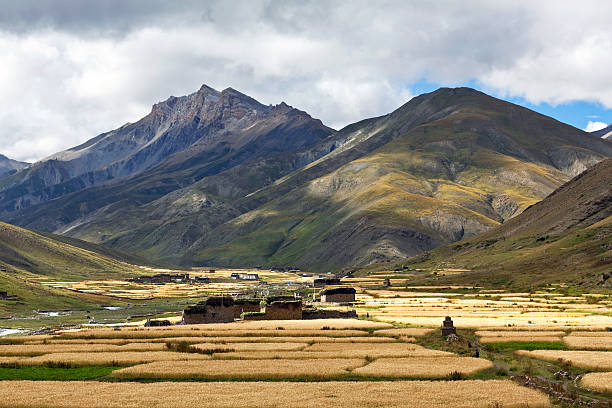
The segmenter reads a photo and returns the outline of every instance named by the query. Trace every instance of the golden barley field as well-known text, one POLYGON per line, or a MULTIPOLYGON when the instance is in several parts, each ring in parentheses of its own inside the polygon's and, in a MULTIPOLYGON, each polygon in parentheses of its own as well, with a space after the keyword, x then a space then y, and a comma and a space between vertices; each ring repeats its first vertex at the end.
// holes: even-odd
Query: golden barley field
MULTIPOLYGON (((225 346, 233 351, 295 351, 303 349, 309 345, 306 343, 289 343, 269 342, 267 343, 232 343, 225 346)), ((219 348, 221 344, 211 343, 203 343, 199 344, 195 344, 193 347, 199 350, 205 351, 208 350, 214 350, 219 348)))
MULTIPOLYGON (((507 378, 527 360, 539 369, 546 366, 558 367, 565 362, 593 371, 612 371, 611 332, 603 330, 612 326, 612 301, 609 296, 583 295, 569 296, 551 291, 516 293, 488 290, 451 293, 446 287, 417 289, 395 288, 380 289, 380 279, 355 280, 358 294, 355 306, 361 319, 339 319, 241 322, 144 328, 132 323, 59 331, 55 334, 11 337, 0 344, 0 362, 8 370, 22 367, 38 370, 88 366, 110 366, 100 381, 56 382, 0 381, 0 407, 156 407, 338 407, 538 407, 550 407, 549 398, 542 393, 499 378, 507 378), (563 342, 574 350, 549 350, 517 351, 518 355, 531 358, 512 358, 515 349, 503 350, 505 361, 490 350, 499 349, 487 343, 524 342, 563 342), (447 314, 452 317, 461 340, 453 343, 441 338, 439 327, 447 314), (478 348, 481 358, 467 357, 473 355, 478 348), (472 378, 492 378, 478 382, 472 378)), ((609 379, 606 373, 588 373, 580 382, 582 387, 603 391, 609 379)), ((163 296, 175 296, 180 287, 152 288, 163 296)))
POLYGON ((517 354, 536 358, 551 361, 565 361, 575 366, 588 369, 597 370, 612 370, 612 351, 584 351, 548 350, 535 350, 531 351, 519 350, 517 354))
POLYGON ((524 337, 528 338, 535 337, 552 337, 559 338, 567 333, 563 331, 522 331, 510 330, 498 331, 482 330, 478 330, 474 333, 478 336, 483 337, 514 337, 512 338, 524 337))
POLYGON ((574 331, 570 333, 570 336, 583 337, 612 337, 612 331, 574 331))
POLYGON ((467 375, 472 374, 485 369, 493 367, 491 361, 485 359, 469 357, 446 356, 442 357, 424 357, 402 358, 380 358, 362 367, 355 369, 354 373, 365 376, 382 377, 403 377, 426 378, 441 378, 446 377, 452 373, 457 372, 467 375))
POLYGON ((544 342, 560 342, 562 341, 561 337, 547 336, 533 336, 529 337, 525 336, 500 336, 498 337, 481 337, 480 340, 481 343, 488 343, 519 342, 523 341, 544 342))
POLYGON ((432 328, 398 328, 396 329, 385 329, 375 330, 374 334, 382 336, 389 336, 396 337, 394 336, 405 337, 418 337, 426 335, 436 330, 432 328))
POLYGON ((563 338, 563 340, 569 347, 577 349, 609 350, 612 350, 612 336, 579 336, 571 335, 563 338))
MULTIPOLYGON (((261 337, 245 336, 229 337, 220 336, 218 337, 164 337, 158 338, 124 339, 119 338, 111 339, 100 339, 96 338, 88 339, 55 339, 47 340, 46 344, 107 344, 122 345, 140 343, 151 343, 184 342, 193 344, 202 343, 228 344, 230 343, 326 343, 384 343, 395 342, 396 339, 382 336, 340 337, 307 336, 293 337, 288 336, 282 337, 263 336, 261 337)), ((24 345, 38 345, 45 344, 41 341, 25 341, 24 345)))
POLYGON ((210 356, 202 354, 184 353, 165 351, 153 351, 149 352, 93 352, 55 353, 21 359, 19 363, 25 365, 42 365, 50 363, 63 364, 78 366, 103 365, 131 365, 159 361, 201 360, 206 359, 210 359, 210 356))
POLYGON ((612 392, 612 372, 603 372, 599 373, 588 373, 583 376, 579 383, 580 386, 590 389, 596 390, 602 392, 612 392))
POLYGON ((207 379, 251 379, 274 378, 297 378, 301 377, 318 378, 327 378, 339 376, 366 363, 364 359, 320 359, 315 361, 305 360, 275 359, 277 360, 217 360, 195 361, 173 361, 157 362, 135 366, 114 371, 112 375, 121 378, 207 379))
POLYGON ((267 407, 290 408, 328 408, 332 406, 336 408, 378 408, 383 407, 396 408, 409 406, 413 408, 488 408, 493 407, 516 408, 541 408, 550 407, 549 397, 538 391, 520 386, 508 380, 485 381, 474 380, 449 382, 435 381, 393 381, 362 382, 356 387, 354 382, 311 382, 307 383, 289 382, 218 382, 196 383, 189 382, 153 383, 129 383, 28 381, 12 381, 0 383, 2 389, 1 408, 72 408, 77 407, 100 408, 148 408, 152 407, 177 408, 238 408, 267 407))
POLYGON ((164 351, 165 345, 161 343, 130 343, 123 345, 101 344, 68 344, 13 345, 0 345, 0 356, 17 356, 22 355, 29 356, 53 353, 80 352, 119 352, 150 351, 164 351))
POLYGON ((124 329, 120 330, 98 329, 90 329, 82 331, 73 331, 62 334, 62 338, 95 339, 145 339, 167 337, 228 337, 226 336, 259 337, 267 336, 274 337, 314 336, 331 337, 349 337, 366 336, 367 332, 363 330, 349 329, 328 330, 308 329, 294 329, 260 330, 256 329, 242 330, 209 330, 194 328, 185 329, 178 326, 171 329, 124 329))

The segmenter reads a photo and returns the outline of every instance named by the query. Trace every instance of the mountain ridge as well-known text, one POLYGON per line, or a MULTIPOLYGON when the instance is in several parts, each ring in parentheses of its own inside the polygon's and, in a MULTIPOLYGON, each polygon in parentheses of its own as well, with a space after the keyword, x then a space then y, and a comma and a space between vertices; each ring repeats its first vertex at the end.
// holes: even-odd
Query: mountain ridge
POLYGON ((13 174, 21 170, 30 165, 30 163, 18 161, 13 159, 8 158, 7 156, 0 154, 0 178, 13 174))
MULTIPOLYGON (((226 135, 220 149, 210 148, 211 139, 204 138, 190 148, 172 154, 152 168, 121 180, 107 181, 9 214, 8 220, 33 228, 57 232, 99 243, 167 263, 222 266, 292 265, 323 271, 352 264, 363 265, 383 259, 399 259, 484 232, 509 219, 541 199, 575 175, 612 154, 612 143, 553 119, 469 88, 445 88, 415 97, 391 113, 352 124, 337 132, 284 103, 272 108, 281 113, 226 135)), ((179 117, 180 98, 171 97, 153 109, 161 116, 169 108, 179 117)), ((201 92, 215 96, 226 92, 228 99, 238 91, 231 89, 218 92, 207 88, 201 92)))
MULTIPOLYGON (((491 283, 508 287, 530 287, 555 283, 569 284, 594 288, 610 287, 612 283, 609 272, 612 265, 612 181, 609 176, 612 171, 612 159, 607 158, 561 186, 546 198, 530 207, 519 215, 498 227, 466 241, 443 246, 399 264, 394 268, 423 270, 436 275, 416 276, 415 283, 460 284, 471 282, 491 283), (465 272, 441 276, 448 270, 462 270, 465 272)), ((379 264, 372 269, 384 267, 379 264)))

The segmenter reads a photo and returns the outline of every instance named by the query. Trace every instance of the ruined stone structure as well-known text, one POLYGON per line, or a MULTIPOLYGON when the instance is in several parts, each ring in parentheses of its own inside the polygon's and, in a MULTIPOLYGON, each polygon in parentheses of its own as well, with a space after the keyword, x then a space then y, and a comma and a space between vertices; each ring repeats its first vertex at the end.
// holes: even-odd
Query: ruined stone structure
POLYGON ((443 325, 441 330, 444 337, 451 335, 456 335, 456 328, 454 327, 452 319, 448 316, 447 316, 443 322, 443 325))
POLYGON ((145 321, 144 327, 159 327, 170 326, 172 325, 170 321, 166 320, 153 320, 147 319, 146 323, 145 321))
POLYGON ((321 302, 348 303, 355 302, 355 298, 356 290, 353 288, 348 288, 344 287, 342 288, 325 289, 320 292, 321 300, 321 302))
POLYGON ((354 318, 355 320, 358 316, 355 310, 344 311, 340 310, 320 309, 304 309, 302 312, 302 319, 306 320, 315 319, 331 319, 344 318, 349 319, 354 318))
POLYGON ((259 298, 251 298, 249 299, 234 299, 234 318, 240 318, 243 313, 250 313, 259 312, 263 309, 261 304, 263 299, 259 298))
POLYGON ((292 300, 290 301, 282 300, 280 301, 273 301, 270 303, 265 305, 264 309, 261 311, 265 312, 265 320, 298 320, 302 319, 302 300, 292 300))
POLYGON ((336 285, 340 284, 340 279, 334 277, 332 278, 323 278, 319 277, 314 279, 313 284, 314 287, 323 287, 327 285, 336 285))
POLYGON ((183 312, 183 324, 220 323, 233 322, 235 305, 232 297, 225 297, 218 296, 207 298, 205 301, 193 306, 186 308, 183 312))
POLYGON ((129 282, 144 283, 160 283, 183 282, 189 282, 190 278, 189 274, 157 274, 150 276, 141 276, 129 279, 128 280, 129 282))

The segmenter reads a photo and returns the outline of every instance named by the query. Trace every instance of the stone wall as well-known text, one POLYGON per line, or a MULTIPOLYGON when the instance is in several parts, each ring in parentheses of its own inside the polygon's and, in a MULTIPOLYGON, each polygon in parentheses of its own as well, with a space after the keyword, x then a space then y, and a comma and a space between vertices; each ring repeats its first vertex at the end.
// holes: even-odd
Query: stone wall
POLYGON ((224 323, 234 321, 234 313, 235 307, 233 299, 230 297, 209 297, 206 301, 187 308, 183 311, 183 323, 186 324, 224 323))
POLYGON ((345 311, 336 310, 320 309, 312 310, 302 314, 302 319, 306 320, 313 319, 334 319, 338 318, 355 319, 358 317, 355 310, 345 311))
POLYGON ((234 306, 234 318, 240 318, 242 313, 247 312, 260 312, 262 309, 261 303, 261 299, 236 299, 234 306))
POLYGON ((265 320, 302 320, 302 301, 276 301, 269 304, 265 306, 263 310, 265 313, 265 320))

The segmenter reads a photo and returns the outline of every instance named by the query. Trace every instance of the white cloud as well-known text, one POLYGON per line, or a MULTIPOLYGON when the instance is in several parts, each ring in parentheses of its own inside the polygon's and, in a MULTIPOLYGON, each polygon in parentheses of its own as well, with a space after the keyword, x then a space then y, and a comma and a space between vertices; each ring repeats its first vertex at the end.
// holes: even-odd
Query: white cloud
POLYGON ((532 102, 564 103, 574 100, 592 101, 612 109, 612 30, 608 24, 612 9, 611 2, 586 0, 579 5, 546 0, 505 2, 467 1, 410 2, 324 1, 271 2, 267 0, 236 2, 170 2, 149 0, 144 14, 142 0, 110 0, 88 8, 74 7, 78 0, 22 1, 23 6, 9 6, 0 17, 0 87, 3 97, 0 102, 0 153, 22 160, 34 160, 76 144, 147 114, 152 104, 173 95, 182 95, 195 91, 204 83, 219 89, 231 86, 265 103, 287 102, 335 127, 389 112, 411 98, 410 84, 422 79, 450 86, 474 79, 486 90, 501 96, 522 96, 532 102))
POLYGON ((608 126, 608 124, 603 122, 591 121, 590 120, 584 130, 587 132, 593 132, 599 130, 600 130, 608 126))

